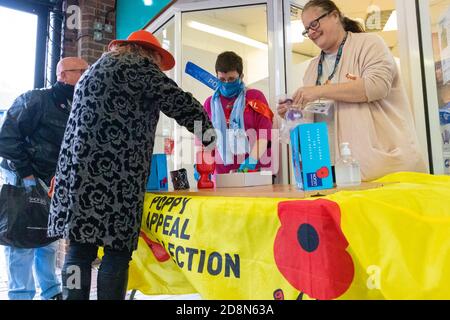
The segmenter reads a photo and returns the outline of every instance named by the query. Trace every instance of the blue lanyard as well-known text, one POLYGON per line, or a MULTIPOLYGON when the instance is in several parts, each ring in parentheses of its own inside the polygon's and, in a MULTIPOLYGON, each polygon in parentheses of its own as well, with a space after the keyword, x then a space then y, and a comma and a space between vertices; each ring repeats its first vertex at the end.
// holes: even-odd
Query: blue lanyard
MULTIPOLYGON (((328 79, 325 84, 326 84, 330 81, 331 81, 335 74, 340 61, 342 56, 344 46, 348 36, 348 32, 347 31, 346 35, 340 45, 338 51, 333 71, 332 72, 329 76, 328 79)), ((323 74, 323 62, 325 58, 325 53, 326 52, 322 51, 318 66, 318 76, 316 81, 316 85, 320 87, 321 83, 320 80, 323 74)))

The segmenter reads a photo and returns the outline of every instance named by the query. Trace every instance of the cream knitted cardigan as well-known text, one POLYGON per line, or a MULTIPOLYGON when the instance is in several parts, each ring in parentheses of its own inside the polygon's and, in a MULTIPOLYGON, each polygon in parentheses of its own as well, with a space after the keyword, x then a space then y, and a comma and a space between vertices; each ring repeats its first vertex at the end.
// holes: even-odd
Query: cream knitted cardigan
MULTIPOLYGON (((338 84, 353 81, 346 78, 347 72, 364 79, 367 103, 349 103, 337 101, 335 105, 335 158, 339 157, 339 145, 343 142, 349 142, 354 156, 359 160, 363 180, 368 181, 381 177, 389 173, 401 171, 409 171, 426 172, 426 166, 421 153, 417 137, 411 108, 394 59, 387 46, 379 36, 366 33, 350 33, 343 49, 343 55, 335 76, 338 84)), ((317 70, 319 57, 315 57, 309 65, 304 77, 304 86, 314 86, 317 78, 317 70)))

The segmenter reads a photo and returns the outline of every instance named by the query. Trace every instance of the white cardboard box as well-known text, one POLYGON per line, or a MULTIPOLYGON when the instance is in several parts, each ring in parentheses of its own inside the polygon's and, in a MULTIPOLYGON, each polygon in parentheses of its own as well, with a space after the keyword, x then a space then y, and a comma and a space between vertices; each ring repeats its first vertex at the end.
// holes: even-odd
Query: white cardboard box
POLYGON ((220 188, 233 187, 244 187, 253 186, 272 185, 272 172, 268 171, 260 171, 262 172, 240 173, 216 174, 216 187, 220 188))

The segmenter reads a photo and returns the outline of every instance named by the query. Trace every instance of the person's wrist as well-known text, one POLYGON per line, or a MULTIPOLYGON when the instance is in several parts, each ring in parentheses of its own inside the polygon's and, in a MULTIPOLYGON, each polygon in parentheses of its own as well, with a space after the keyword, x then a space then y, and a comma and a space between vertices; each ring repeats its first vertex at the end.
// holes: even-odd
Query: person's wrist
POLYGON ((326 93, 326 89, 329 85, 330 84, 326 84, 328 85, 316 86, 316 95, 315 100, 317 100, 325 98, 326 93))

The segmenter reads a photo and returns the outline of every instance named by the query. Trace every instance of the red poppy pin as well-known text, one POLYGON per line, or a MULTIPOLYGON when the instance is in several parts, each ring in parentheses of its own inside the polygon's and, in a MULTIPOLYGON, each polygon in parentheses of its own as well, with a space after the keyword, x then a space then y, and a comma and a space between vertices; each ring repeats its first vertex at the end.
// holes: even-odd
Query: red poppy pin
POLYGON ((316 172, 317 177, 321 179, 324 179, 328 177, 329 175, 329 171, 328 167, 323 167, 319 169, 316 172))

